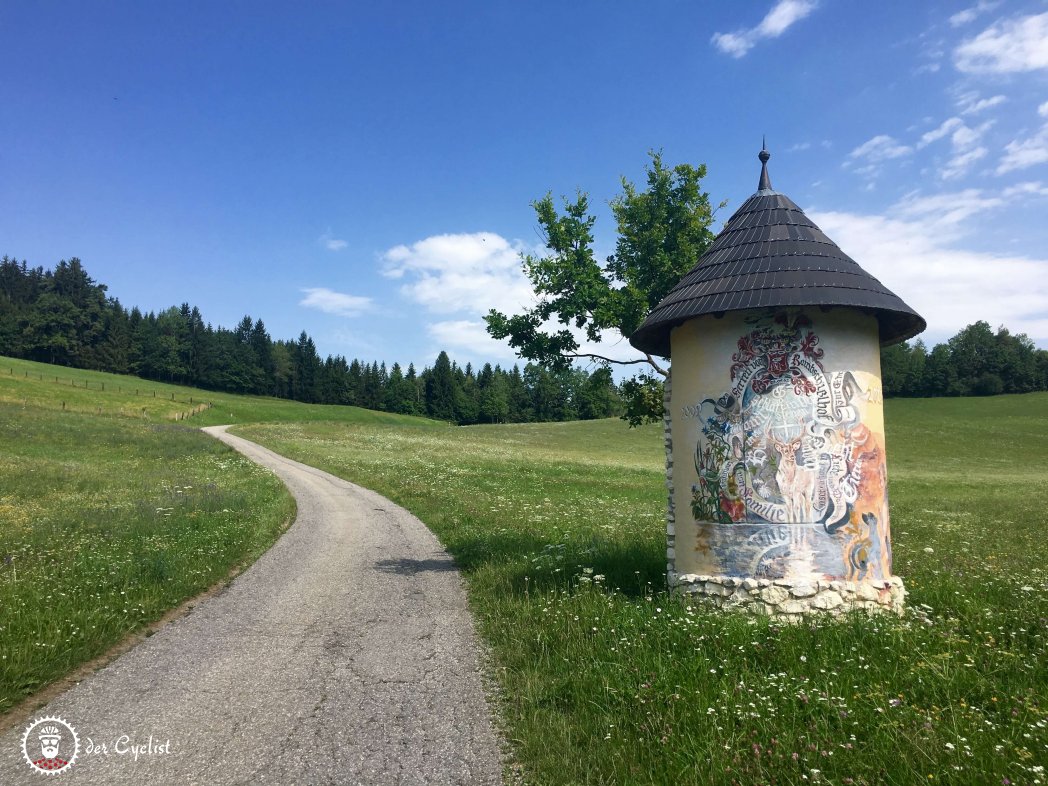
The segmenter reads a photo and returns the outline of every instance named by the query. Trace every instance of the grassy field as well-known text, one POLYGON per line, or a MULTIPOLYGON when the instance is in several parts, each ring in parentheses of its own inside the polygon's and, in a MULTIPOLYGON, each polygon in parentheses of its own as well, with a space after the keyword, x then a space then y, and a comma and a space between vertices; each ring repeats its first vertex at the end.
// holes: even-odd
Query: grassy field
POLYGON ((904 619, 861 617, 787 627, 747 616, 715 614, 664 592, 662 452, 658 428, 628 430, 619 421, 465 428, 359 410, 211 393, 114 376, 0 359, 0 710, 35 690, 256 556, 278 535, 290 512, 289 498, 272 478, 187 426, 258 422, 239 431, 285 453, 375 489, 413 510, 435 530, 463 567, 480 629, 491 648, 502 718, 521 779, 536 784, 731 783, 1043 783, 1048 762, 1048 576, 1046 572, 1048 395, 887 402, 887 422, 896 572, 905 577, 914 613, 904 619), (181 420, 198 402, 212 405, 181 420))
POLYGON ((962 784, 1043 783, 1048 756, 1048 611, 1046 575, 1048 394, 985 399, 890 401, 887 415, 896 572, 905 577, 914 613, 904 619, 860 616, 786 627, 761 619, 712 612, 665 593, 661 433, 654 427, 630 431, 617 421, 458 429, 386 428, 349 424, 271 424, 238 430, 274 449, 380 491, 416 512, 440 537, 463 567, 481 631, 491 647, 504 724, 523 780, 545 784, 705 783, 962 784))
POLYGON ((183 423, 194 428, 211 425, 245 423, 331 421, 389 425, 410 424, 446 428, 447 424, 418 418, 345 406, 309 404, 262 396, 242 396, 144 380, 134 377, 55 366, 0 356, 0 402, 87 414, 109 415, 144 420, 183 423))
POLYGON ((176 424, 156 424, 0 403, 0 712, 122 640, 125 636, 224 578, 233 566, 255 560, 275 539, 293 517, 294 502, 276 478, 199 431, 176 424))
POLYGON ((252 562, 278 537, 293 516, 294 504, 285 488, 273 477, 195 427, 222 422, 317 419, 384 424, 412 422, 419 428, 447 429, 446 425, 348 407, 315 406, 258 397, 237 397, 106 374, 0 358, 0 713, 108 649, 165 612, 222 580, 234 567, 252 562), (195 406, 200 411, 182 421, 195 406))

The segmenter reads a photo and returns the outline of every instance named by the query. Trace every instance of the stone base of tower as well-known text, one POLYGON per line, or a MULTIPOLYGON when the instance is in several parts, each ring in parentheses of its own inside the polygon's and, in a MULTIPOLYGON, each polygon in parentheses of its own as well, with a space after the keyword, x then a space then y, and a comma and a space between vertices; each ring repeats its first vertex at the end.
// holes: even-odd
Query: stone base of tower
POLYGON ((838 616, 854 610, 876 613, 883 612, 903 614, 906 592, 902 578, 894 576, 887 580, 855 582, 845 581, 820 581, 809 582, 670 573, 670 587, 676 592, 703 599, 720 608, 743 610, 760 615, 791 619, 801 619, 809 615, 823 615, 838 616))

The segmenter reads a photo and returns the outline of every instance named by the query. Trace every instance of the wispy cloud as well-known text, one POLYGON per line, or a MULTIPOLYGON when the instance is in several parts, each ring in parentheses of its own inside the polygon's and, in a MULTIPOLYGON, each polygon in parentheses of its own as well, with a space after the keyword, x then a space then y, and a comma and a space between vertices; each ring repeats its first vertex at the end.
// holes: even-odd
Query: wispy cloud
MULTIPOLYGON (((1006 144, 1003 154, 996 170, 996 174, 1001 175, 1012 171, 1024 169, 1048 162, 1048 122, 1044 122, 1036 132, 1025 137, 1017 138, 1006 144)), ((1042 118, 1048 119, 1048 102, 1044 102, 1037 107, 1037 114, 1042 118)))
POLYGON ((323 234, 318 238, 318 242, 325 248, 330 251, 340 251, 346 248, 348 245, 347 241, 340 239, 334 238, 329 230, 323 234))
POLYGON ((305 288, 301 290, 306 295, 298 304, 303 307, 310 308, 326 313, 342 316, 355 317, 372 310, 374 305, 371 298, 341 293, 325 288, 305 288))
POLYGON ((924 197, 913 195, 892 206, 885 215, 865 215, 841 212, 811 212, 812 219, 851 256, 928 319, 931 339, 942 340, 980 318, 994 325, 1004 324, 1016 332, 1025 332, 1038 341, 1048 340, 1048 287, 1035 285, 1048 279, 1048 257, 1041 258, 974 251, 963 248, 965 238, 976 224, 971 217, 1007 206, 1012 200, 1042 195, 1047 191, 1041 183, 1028 183, 993 194, 976 189, 924 197))
POLYGON ((944 137, 959 126, 963 125, 963 121, 956 117, 952 117, 943 122, 939 127, 922 135, 921 139, 917 142, 917 148, 920 149, 944 137))
POLYGON ((865 159, 871 161, 882 161, 906 156, 912 152, 912 148, 899 142, 889 135, 878 135, 852 150, 848 157, 859 159, 865 159))
POLYGON ((937 128, 923 134, 915 146, 920 149, 949 136, 951 143, 953 155, 939 171, 940 177, 945 180, 957 179, 966 173, 974 163, 986 156, 989 152, 987 148, 979 144, 987 132, 997 121, 989 120, 974 128, 970 127, 960 117, 950 117, 937 128))
POLYGON ((973 21, 979 16, 997 7, 1000 2, 989 2, 983 1, 974 6, 965 9, 950 16, 948 21, 952 27, 960 27, 973 21))
POLYGON ((880 172, 882 163, 889 160, 905 157, 913 153, 913 148, 898 141, 893 137, 886 135, 877 135, 851 151, 844 164, 845 168, 851 169, 854 173, 867 177, 876 177, 880 172))
POLYGON ((1024 169, 1048 162, 1048 124, 1033 135, 1022 139, 1016 139, 1008 143, 1005 147, 1004 153, 996 170, 997 175, 1005 174, 1012 171, 1024 169))
POLYGON ((1048 69, 1048 13, 1000 20, 973 38, 964 41, 954 50, 954 64, 961 72, 977 74, 1000 74, 1025 72, 1048 69))
POLYGON ((986 157, 989 151, 986 147, 980 146, 972 149, 957 153, 947 161, 940 171, 940 177, 944 180, 955 180, 966 174, 974 163, 986 157))
POLYGON ((967 229, 967 220, 975 216, 1006 205, 1006 199, 1003 195, 988 194, 981 189, 969 188, 961 191, 931 195, 909 194, 889 208, 889 214, 910 221, 918 221, 931 233, 944 240, 954 240, 962 236, 967 229))
POLYGON ((969 92, 961 94, 957 98, 957 105, 962 115, 969 115, 976 114, 998 105, 1005 103, 1007 100, 1004 95, 995 95, 989 98, 983 99, 979 98, 978 93, 969 92))
POLYGON ((779 0, 757 26, 730 33, 715 33, 710 41, 721 51, 735 58, 740 58, 746 55, 759 41, 778 37, 796 23, 809 15, 818 6, 814 0, 779 0))
POLYGON ((1006 188, 1002 191, 1002 195, 1006 198, 1010 198, 1018 196, 1048 196, 1048 187, 1039 181, 1029 181, 1015 184, 1006 188))

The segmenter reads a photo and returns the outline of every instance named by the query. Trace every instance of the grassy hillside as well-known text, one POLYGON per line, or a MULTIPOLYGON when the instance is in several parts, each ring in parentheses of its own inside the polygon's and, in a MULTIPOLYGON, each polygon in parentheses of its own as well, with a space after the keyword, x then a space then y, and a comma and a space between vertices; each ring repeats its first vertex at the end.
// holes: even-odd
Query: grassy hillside
POLYGON ((285 488, 271 475, 196 429, 210 423, 281 420, 345 422, 393 425, 409 423, 418 430, 447 429, 447 425, 349 407, 316 406, 259 397, 239 397, 18 360, 0 359, 0 713, 163 615, 168 610, 223 579, 234 566, 249 564, 267 549, 293 517, 294 504, 285 488), (198 413, 182 420, 196 406, 198 413))
POLYGON ((479 626, 492 648, 508 736, 528 782, 543 783, 1035 783, 1048 756, 1048 580, 1045 568, 1048 494, 1048 394, 984 399, 890 401, 886 411, 896 570, 908 582, 910 607, 922 611, 904 619, 855 617, 788 627, 747 616, 718 614, 665 594, 661 433, 656 427, 629 431, 618 421, 468 428, 438 432, 344 424, 273 424, 239 429, 246 437, 380 491, 413 510, 436 531, 464 568, 479 626))
POLYGON ((193 427, 260 422, 285 422, 334 421, 391 425, 427 425, 446 428, 447 424, 409 416, 378 412, 357 407, 308 404, 270 397, 242 396, 144 380, 139 378, 51 365, 0 356, 0 402, 27 404, 55 410, 184 423, 193 427))
POLYGON ((163 424, 0 403, 0 712, 83 663, 103 653, 131 633, 224 578, 233 566, 252 561, 267 549, 293 517, 294 502, 279 480, 201 432, 178 424, 163 424))

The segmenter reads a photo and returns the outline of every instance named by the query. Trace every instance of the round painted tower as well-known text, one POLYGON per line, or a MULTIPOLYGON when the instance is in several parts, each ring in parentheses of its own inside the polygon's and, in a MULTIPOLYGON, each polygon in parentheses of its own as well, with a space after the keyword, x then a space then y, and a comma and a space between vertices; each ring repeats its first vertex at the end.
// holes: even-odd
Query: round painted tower
POLYGON ((925 320, 845 254, 788 197, 772 190, 767 170, 768 152, 762 149, 759 188, 730 219, 707 252, 629 339, 637 349, 672 359, 672 381, 666 384, 669 583, 684 592, 708 596, 720 605, 742 605, 764 613, 792 615, 857 608, 901 611, 905 590, 892 570, 879 347, 908 339, 925 329, 925 320))

